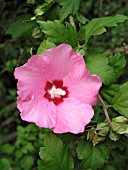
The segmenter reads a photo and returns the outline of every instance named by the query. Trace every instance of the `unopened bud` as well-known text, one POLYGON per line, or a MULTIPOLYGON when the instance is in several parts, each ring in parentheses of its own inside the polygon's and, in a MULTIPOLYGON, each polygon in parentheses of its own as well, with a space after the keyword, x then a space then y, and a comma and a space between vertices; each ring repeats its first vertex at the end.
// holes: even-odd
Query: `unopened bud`
POLYGON ((106 136, 109 132, 109 128, 107 123, 99 123, 101 124, 97 124, 97 126, 95 130, 96 133, 101 136, 106 136))
POLYGON ((111 121, 118 123, 126 123, 128 120, 128 119, 123 116, 119 116, 115 118, 111 121))
POLYGON ((119 135, 111 131, 109 135, 109 138, 114 141, 117 141, 119 139, 119 135))

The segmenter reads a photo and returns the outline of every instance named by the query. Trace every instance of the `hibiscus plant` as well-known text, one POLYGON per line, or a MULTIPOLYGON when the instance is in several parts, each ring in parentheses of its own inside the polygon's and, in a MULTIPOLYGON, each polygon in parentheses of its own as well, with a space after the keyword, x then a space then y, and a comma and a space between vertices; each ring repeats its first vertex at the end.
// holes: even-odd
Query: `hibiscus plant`
MULTIPOLYGON (((119 83, 119 80, 125 69, 126 63, 126 44, 124 43, 123 50, 109 50, 106 48, 108 43, 110 43, 112 38, 104 42, 104 44, 100 44, 101 48, 97 45, 101 38, 105 40, 106 32, 112 31, 113 27, 117 26, 121 23, 127 22, 128 17, 122 14, 110 15, 101 14, 101 17, 93 18, 91 15, 89 18, 86 12, 89 1, 79 0, 48 0, 40 1, 28 0, 26 3, 32 11, 32 15, 21 16, 15 22, 11 23, 5 34, 12 34, 12 38, 17 38, 27 36, 28 39, 31 35, 34 40, 33 45, 29 51, 31 57, 14 69, 14 76, 17 81, 17 106, 21 119, 26 122, 26 127, 18 126, 18 136, 15 145, 15 156, 16 161, 22 159, 19 169, 25 169, 26 164, 26 170, 32 169, 36 165, 34 155, 35 155, 37 163, 37 170, 44 170, 102 170, 122 170, 127 168, 126 161, 127 163, 128 121, 128 82, 119 83), (24 148, 23 153, 20 153, 20 147, 24 148)), ((118 39, 117 33, 116 37, 118 39)))

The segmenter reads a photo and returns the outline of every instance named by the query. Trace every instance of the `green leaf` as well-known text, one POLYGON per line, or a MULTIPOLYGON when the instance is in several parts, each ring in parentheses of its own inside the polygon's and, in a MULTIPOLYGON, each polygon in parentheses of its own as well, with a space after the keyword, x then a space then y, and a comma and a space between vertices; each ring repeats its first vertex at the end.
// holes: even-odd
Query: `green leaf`
POLYGON ((27 154, 25 153, 32 152, 34 151, 34 147, 32 143, 30 142, 26 142, 26 145, 22 146, 21 151, 21 152, 27 154))
POLYGON ((128 118, 128 82, 127 82, 121 86, 120 87, 118 91, 118 93, 117 91, 112 101, 112 105, 115 110, 116 110, 121 114, 128 118))
POLYGON ((18 19, 10 25, 6 33, 7 34, 11 34, 12 36, 12 38, 16 38, 24 35, 25 36, 27 34, 31 34, 33 29, 36 25, 36 22, 34 21, 32 21, 27 18, 26 19, 22 18, 20 19, 18 19))
POLYGON ((34 11, 35 15, 39 16, 42 15, 49 10, 53 3, 53 0, 52 1, 45 3, 42 4, 36 7, 36 9, 34 11))
POLYGON ((22 168, 27 170, 31 170, 33 165, 34 165, 34 160, 33 156, 29 155, 25 155, 21 161, 20 160, 22 168))
POLYGON ((82 164, 85 169, 88 169, 89 168, 93 170, 97 170, 98 168, 102 168, 104 165, 108 160, 109 156, 109 152, 107 147, 99 145, 94 146, 90 143, 85 141, 86 140, 83 140, 78 143, 77 151, 78 155, 78 157, 81 161, 82 159, 82 164))
POLYGON ((54 43, 59 44, 64 43, 72 45, 73 47, 77 47, 78 43, 77 37, 77 33, 73 26, 68 23, 66 23, 66 26, 62 24, 59 20, 55 20, 54 22, 52 21, 46 21, 48 22, 42 21, 38 21, 38 23, 39 23, 42 30, 42 32, 44 32, 45 33, 47 38, 48 38, 48 40, 54 43))
POLYGON ((73 170, 74 168, 73 160, 71 156, 69 154, 67 150, 63 144, 61 140, 62 139, 57 138, 55 135, 51 134, 44 139, 44 147, 41 148, 39 153, 42 160, 43 161, 38 161, 38 170, 58 170, 73 170))
POLYGON ((107 56, 109 61, 109 65, 111 65, 113 67, 116 74, 116 78, 119 78, 122 73, 123 73, 124 69, 124 68, 126 65, 126 60, 124 54, 118 53, 117 52, 114 56, 111 54, 110 54, 107 56))
POLYGON ((89 54, 91 55, 86 55, 85 58, 88 70, 89 69, 91 73, 91 74, 95 74, 99 76, 104 84, 107 85, 108 85, 116 81, 116 75, 114 71, 113 66, 112 68, 109 64, 108 58, 107 57, 100 54, 89 54))
POLYGON ((5 154, 12 154, 14 151, 14 146, 10 144, 5 144, 0 147, 0 151, 5 154))
POLYGON ((9 158, 4 158, 4 157, 0 159, 0 169, 3 170, 7 170, 11 169, 11 159, 9 158))
POLYGON ((43 0, 47 3, 50 3, 54 1, 55 0, 43 0))
POLYGON ((62 21, 66 18, 67 18, 68 15, 71 14, 75 15, 76 13, 79 9, 81 0, 64 0, 66 1, 60 0, 58 1, 59 0, 55 0, 57 1, 60 3, 58 4, 62 6, 62 7, 60 11, 60 20, 62 21))
POLYGON ((84 24, 80 23, 79 26, 78 39, 80 41, 84 41, 84 37, 85 31, 84 24))
POLYGON ((103 170, 116 170, 116 168, 112 165, 107 164, 104 168, 103 170))
POLYGON ((42 32, 39 27, 35 27, 32 32, 32 37, 34 38, 38 38, 42 37, 42 32))
MULTIPOLYGON (((121 151, 120 153, 119 148, 116 152, 116 150, 112 150, 111 154, 112 156, 111 164, 114 165, 115 169, 116 167, 116 170, 122 169, 123 170, 127 170, 127 162, 126 164, 127 160, 127 151, 123 151, 125 152, 121 151)), ((126 143, 125 148, 127 144, 126 145, 127 141, 126 140, 126 142, 125 145, 126 143)), ((123 141, 122 144, 123 146, 123 141)))
POLYGON ((100 92, 104 99, 110 104, 112 104, 112 99, 115 95, 118 90, 119 90, 120 86, 121 85, 113 84, 108 87, 108 86, 102 88, 100 92))
POLYGON ((76 15, 76 16, 80 23, 81 22, 83 24, 84 24, 89 20, 86 18, 81 14, 77 12, 76 15))
POLYGON ((128 20, 128 17, 123 15, 114 15, 116 16, 105 17, 99 18, 95 18, 90 21, 85 27, 85 40, 87 44, 89 38, 93 35, 99 35, 105 32, 106 32, 106 28, 104 27, 108 27, 117 26, 117 23, 124 22, 127 18, 128 20))
POLYGON ((45 40, 42 42, 41 43, 37 51, 37 54, 43 54, 47 49, 57 46, 55 44, 47 40, 45 40))
POLYGON ((31 57, 33 54, 33 47, 31 47, 29 53, 30 51, 31 57))

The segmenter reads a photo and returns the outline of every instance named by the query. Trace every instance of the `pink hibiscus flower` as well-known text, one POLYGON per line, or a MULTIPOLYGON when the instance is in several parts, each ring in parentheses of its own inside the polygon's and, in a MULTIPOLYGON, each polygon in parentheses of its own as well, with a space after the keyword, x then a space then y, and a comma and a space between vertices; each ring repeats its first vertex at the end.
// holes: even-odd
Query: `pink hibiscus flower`
POLYGON ((62 44, 54 48, 49 49, 42 55, 35 55, 30 58, 27 63, 20 67, 16 68, 14 74, 16 79, 18 79, 17 88, 18 86, 18 95, 17 106, 21 113, 21 118, 26 121, 35 123, 38 126, 46 128, 50 128, 53 132, 58 133, 63 133, 70 132, 76 134, 84 131, 85 126, 90 122, 94 114, 92 106, 96 104, 98 92, 102 84, 102 83, 99 77, 95 75, 91 75, 89 71, 86 68, 84 60, 82 56, 78 53, 73 50, 70 45, 62 44))

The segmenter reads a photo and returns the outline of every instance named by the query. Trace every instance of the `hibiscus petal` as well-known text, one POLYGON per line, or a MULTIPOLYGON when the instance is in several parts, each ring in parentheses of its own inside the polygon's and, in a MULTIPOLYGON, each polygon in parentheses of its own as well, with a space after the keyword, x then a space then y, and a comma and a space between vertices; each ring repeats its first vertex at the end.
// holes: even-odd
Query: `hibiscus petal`
POLYGON ((53 103, 48 101, 44 98, 38 98, 38 99, 25 102, 21 100, 20 96, 17 101, 17 106, 21 113, 20 113, 22 120, 24 120, 26 121, 35 123, 37 126, 47 128, 53 128, 55 126, 56 122, 56 107, 53 103))
POLYGON ((69 75, 68 76, 64 78, 63 83, 64 81, 63 85, 68 87, 69 94, 67 95, 72 98, 77 98, 82 101, 93 106, 94 105, 95 105, 98 99, 97 95, 98 95, 99 90, 102 85, 102 81, 101 80, 98 76, 94 75, 91 75, 89 71, 87 70, 82 74, 78 74, 77 68, 74 72, 69 73, 69 75))
POLYGON ((42 56, 32 56, 28 61, 27 63, 22 66, 15 69, 14 75, 17 80, 18 78, 18 82, 17 86, 18 90, 18 94, 22 100, 30 100, 39 96, 43 95, 45 92, 44 87, 45 89, 46 79, 43 73, 42 72, 42 56))
POLYGON ((51 81, 57 80, 61 80, 66 76, 72 71, 77 68, 76 67, 76 66, 82 70, 83 72, 85 69, 85 63, 82 56, 78 53, 73 50, 70 45, 64 44, 62 44, 58 46, 50 49, 45 52, 43 58, 43 69, 44 73, 48 80, 53 80, 51 81))
POLYGON ((84 131, 85 126, 90 122, 92 117, 93 117, 94 113, 92 106, 91 106, 88 104, 86 104, 78 100, 70 98, 66 98, 65 100, 64 98, 64 102, 57 106, 56 124, 54 128, 51 129, 56 133, 63 133, 70 132, 76 134, 84 131))

